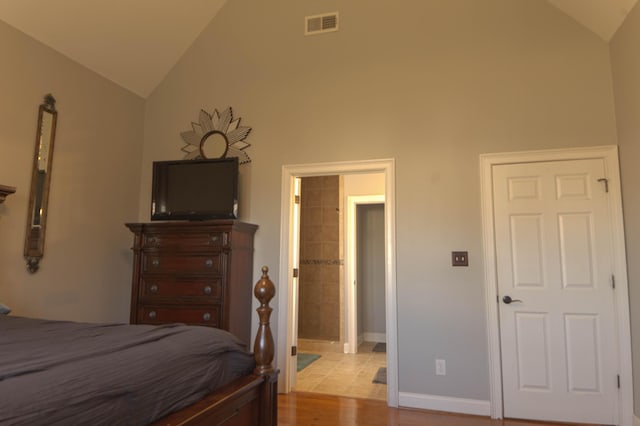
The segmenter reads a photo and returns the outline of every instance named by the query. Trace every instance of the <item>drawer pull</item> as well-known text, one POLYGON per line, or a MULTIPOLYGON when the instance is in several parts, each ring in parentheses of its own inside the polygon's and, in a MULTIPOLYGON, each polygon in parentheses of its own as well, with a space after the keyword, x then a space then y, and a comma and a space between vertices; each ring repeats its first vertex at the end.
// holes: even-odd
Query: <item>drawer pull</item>
POLYGON ((204 313, 202 318, 203 318, 204 321, 210 321, 211 319, 211 314, 207 312, 208 313, 204 313))
POLYGON ((207 296, 208 295, 212 294, 212 287, 208 285, 204 287, 204 292, 207 296))
POLYGON ((208 269, 209 268, 213 267, 213 263, 214 263, 212 259, 208 259, 205 261, 205 265, 208 269))
POLYGON ((156 311, 151 311, 148 313, 148 317, 151 319, 155 319, 157 316, 156 311))
POLYGON ((149 237, 147 240, 147 241, 150 245, 154 245, 157 244, 158 240, 156 237, 149 237))
POLYGON ((155 284, 154 284, 150 286, 150 292, 154 294, 156 294, 158 291, 158 286, 155 284))
POLYGON ((218 242, 219 238, 219 236, 217 235, 213 235, 215 236, 211 236, 210 242, 213 243, 214 243, 218 242))
POLYGON ((154 267, 158 267, 160 264, 160 260, 156 258, 154 258, 153 260, 152 258, 151 265, 154 267))

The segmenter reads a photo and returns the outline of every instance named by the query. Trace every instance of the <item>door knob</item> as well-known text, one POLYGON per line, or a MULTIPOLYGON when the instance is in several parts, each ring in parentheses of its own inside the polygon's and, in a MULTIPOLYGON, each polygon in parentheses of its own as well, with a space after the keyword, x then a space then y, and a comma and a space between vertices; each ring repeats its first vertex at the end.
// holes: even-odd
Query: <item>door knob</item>
POLYGON ((513 302, 522 302, 522 300, 514 299, 507 295, 505 295, 502 300, 506 304, 510 304, 513 302))

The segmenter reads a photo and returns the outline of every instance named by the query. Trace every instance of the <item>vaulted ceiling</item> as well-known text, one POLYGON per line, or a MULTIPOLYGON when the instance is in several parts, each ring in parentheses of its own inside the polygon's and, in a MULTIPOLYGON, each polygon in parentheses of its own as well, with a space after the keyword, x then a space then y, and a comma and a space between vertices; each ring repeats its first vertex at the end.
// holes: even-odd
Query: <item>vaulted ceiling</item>
MULTIPOLYGON (((40 0, 0 0, 0 19, 12 26, 127 89, 144 98, 149 95, 218 12, 227 0, 191 0, 187 2, 172 0, 111 0, 107 1, 67 0, 46 1, 40 0)), ((608 42, 614 34, 638 0, 536 0, 547 1, 570 16, 608 42)))
POLYGON ((570 16, 608 42, 613 36, 631 10, 637 2, 637 0, 546 0, 550 3, 570 16))
POLYGON ((145 98, 149 95, 218 12, 226 0, 110 0, 106 1, 86 0, 0 0, 0 19, 21 31, 123 87, 145 98))

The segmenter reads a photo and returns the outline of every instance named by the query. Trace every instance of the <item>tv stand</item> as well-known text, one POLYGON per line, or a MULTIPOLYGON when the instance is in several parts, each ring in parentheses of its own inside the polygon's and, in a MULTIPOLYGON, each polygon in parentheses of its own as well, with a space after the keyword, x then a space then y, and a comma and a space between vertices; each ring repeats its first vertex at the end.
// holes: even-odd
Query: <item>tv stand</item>
POLYGON ((141 223, 126 223, 127 227, 134 233, 133 248, 134 253, 130 323, 137 324, 186 323, 220 328, 230 331, 247 344, 251 344, 251 334, 253 271, 253 238, 258 226, 235 220, 210 220, 206 221, 176 221, 141 223))

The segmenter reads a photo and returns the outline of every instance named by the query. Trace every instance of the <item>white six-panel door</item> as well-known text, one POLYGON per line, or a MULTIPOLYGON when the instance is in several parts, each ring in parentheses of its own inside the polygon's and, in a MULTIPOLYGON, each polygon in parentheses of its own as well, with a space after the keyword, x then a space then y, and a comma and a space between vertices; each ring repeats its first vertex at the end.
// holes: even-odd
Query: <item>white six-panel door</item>
POLYGON ((504 417, 607 424, 617 424, 617 384, 618 364, 614 303, 611 227, 606 188, 604 163, 602 159, 587 159, 499 165, 493 165, 493 198, 503 384, 504 417), (502 301, 506 295, 513 300, 510 304, 502 301))

